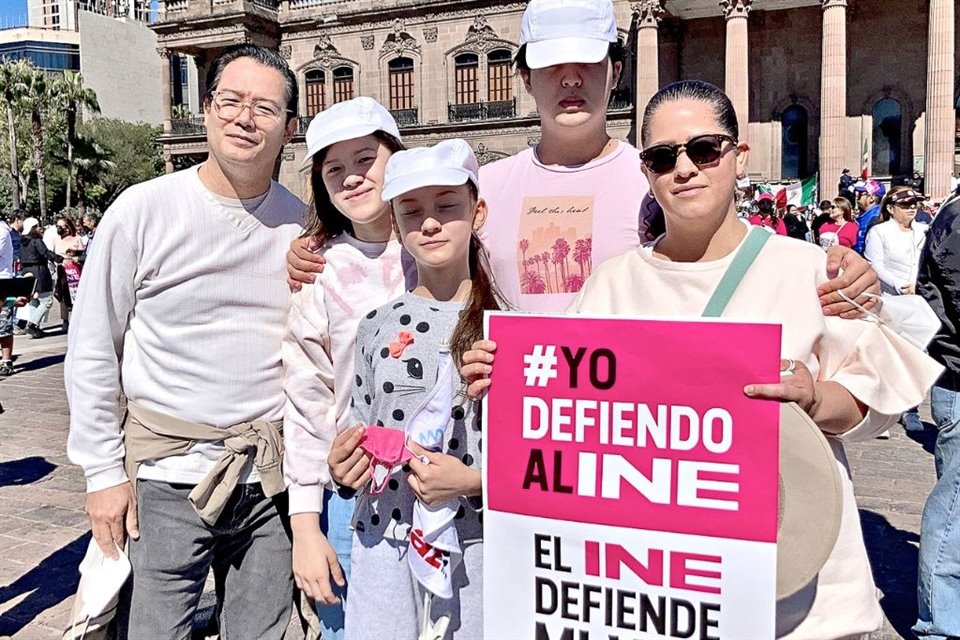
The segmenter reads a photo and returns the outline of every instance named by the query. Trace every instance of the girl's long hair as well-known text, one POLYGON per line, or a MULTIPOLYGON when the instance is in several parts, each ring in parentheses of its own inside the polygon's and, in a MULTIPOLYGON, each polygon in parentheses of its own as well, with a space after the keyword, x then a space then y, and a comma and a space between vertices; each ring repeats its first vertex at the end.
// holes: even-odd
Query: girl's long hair
MULTIPOLYGON (((470 240, 469 249, 469 264, 472 286, 469 300, 456 325, 451 340, 451 354, 458 367, 462 365, 462 355, 471 348, 473 343, 483 338, 483 316, 485 310, 501 310, 503 297, 499 291, 491 274, 487 253, 476 232, 472 232, 470 240)), ((473 182, 468 183, 474 204, 478 201, 478 191, 473 182)))
MULTIPOLYGON (((322 164, 329 149, 328 147, 316 153, 313 159, 310 178, 310 194, 305 223, 305 229, 301 237, 314 237, 319 247, 344 232, 352 232, 351 221, 339 211, 332 202, 324 184, 321 172, 322 164)), ((402 142, 393 136, 382 131, 376 131, 372 135, 389 149, 391 153, 406 149, 402 142)))

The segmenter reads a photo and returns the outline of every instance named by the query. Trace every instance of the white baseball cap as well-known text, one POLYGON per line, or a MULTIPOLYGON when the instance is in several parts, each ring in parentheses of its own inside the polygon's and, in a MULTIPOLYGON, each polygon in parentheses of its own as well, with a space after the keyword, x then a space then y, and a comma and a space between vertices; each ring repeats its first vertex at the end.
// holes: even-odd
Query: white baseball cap
POLYGON ((566 63, 597 63, 604 59, 609 50, 609 45, 619 39, 612 0, 531 0, 522 17, 520 43, 526 46, 526 61, 530 69, 538 69, 566 63))
POLYGON ((22 234, 26 235, 30 234, 32 230, 36 227, 40 225, 38 219, 34 217, 27 217, 23 222, 23 229, 22 234))
POLYGON ((457 186, 465 184, 470 181, 479 188, 478 176, 479 166, 473 150, 467 142, 461 139, 449 139, 430 147, 422 147, 398 152, 392 155, 386 165, 382 198, 386 203, 399 196, 419 188, 430 186, 457 186))
POLYGON ((401 136, 396 122, 388 110, 372 98, 363 96, 336 104, 316 115, 311 121, 306 134, 307 155, 301 168, 307 168, 312 163, 313 157, 316 153, 338 142, 362 137, 378 131, 382 131, 400 140, 401 136))

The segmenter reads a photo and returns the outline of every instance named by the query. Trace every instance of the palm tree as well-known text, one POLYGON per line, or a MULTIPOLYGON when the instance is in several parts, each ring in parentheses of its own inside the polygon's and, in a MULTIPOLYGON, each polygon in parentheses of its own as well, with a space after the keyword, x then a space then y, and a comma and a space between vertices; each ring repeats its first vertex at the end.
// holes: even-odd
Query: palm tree
POLYGON ((591 249, 590 243, 585 239, 577 239, 575 243, 574 252, 574 259, 580 268, 580 276, 581 280, 585 279, 584 265, 589 261, 591 249))
POLYGON ((28 112, 30 116, 30 127, 33 144, 34 168, 37 176, 41 219, 46 221, 46 176, 44 155, 46 142, 44 132, 44 121, 48 116, 53 100, 52 86, 44 72, 36 69, 31 69, 21 80, 16 87, 20 97, 20 103, 24 111, 28 112))
POLYGON ((82 74, 71 71, 65 71, 63 77, 56 82, 55 89, 57 97, 64 109, 67 127, 67 157, 68 171, 66 187, 66 215, 70 216, 71 208, 72 184, 75 169, 73 158, 74 147, 77 143, 77 121, 83 110, 99 114, 100 108, 95 91, 84 86, 82 74))
POLYGON ((14 210, 20 210, 23 204, 19 186, 19 173, 15 116, 18 93, 17 87, 21 83, 23 75, 29 70, 29 65, 22 61, 17 62, 5 61, 0 66, 0 96, 6 111, 10 154, 10 175, 14 210))
POLYGON ((564 287, 561 291, 566 291, 570 290, 566 287, 567 275, 567 266, 566 262, 570 249, 569 243, 563 238, 557 238, 552 247, 552 259, 554 263, 558 265, 558 280, 562 282, 564 287))
POLYGON ((111 152, 95 142, 82 138, 78 138, 74 156, 74 161, 76 169, 76 180, 77 208, 78 214, 82 216, 85 212, 86 202, 86 186, 90 180, 94 180, 115 167, 115 163, 110 160, 111 152))
POLYGON ((522 252, 523 257, 523 261, 524 271, 526 272, 528 264, 526 257, 526 252, 529 247, 529 240, 525 239, 522 239, 519 244, 519 246, 522 252))

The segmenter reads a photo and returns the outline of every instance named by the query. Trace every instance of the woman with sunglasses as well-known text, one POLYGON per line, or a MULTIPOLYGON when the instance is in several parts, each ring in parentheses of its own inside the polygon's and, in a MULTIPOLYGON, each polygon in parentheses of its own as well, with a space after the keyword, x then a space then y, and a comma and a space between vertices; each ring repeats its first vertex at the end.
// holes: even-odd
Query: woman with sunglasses
POLYGON ((833 199, 833 207, 830 211, 830 220, 821 225, 819 232, 819 244, 825 251, 834 246, 841 246, 851 248, 855 246, 859 228, 857 223, 853 221, 853 212, 848 200, 842 196, 833 199))
MULTIPOLYGON (((910 186, 899 186, 891 189, 881 201, 879 219, 867 232, 864 254, 879 276, 884 293, 895 295, 915 295, 921 254, 929 225, 915 221, 923 197, 910 186)), ((904 412, 901 421, 907 431, 922 431, 924 427, 916 407, 904 412)))
MULTIPOLYGON (((746 386, 744 393, 751 398, 796 402, 829 438, 843 486, 843 513, 837 542, 817 577, 797 593, 777 602, 777 637, 824 640, 857 637, 879 628, 882 621, 842 441, 873 437, 924 396, 942 368, 887 328, 864 320, 842 320, 821 315, 813 285, 824 282, 826 254, 808 243, 771 234, 729 301, 723 318, 774 322, 782 325, 782 367, 789 372, 778 384, 746 386)), ((736 177, 745 173, 749 146, 740 140, 736 115, 729 98, 717 88, 701 81, 685 81, 666 86, 650 100, 642 122, 644 172, 665 215, 666 232, 651 243, 605 262, 588 280, 569 311, 601 316, 698 318, 751 229, 737 217, 735 198, 736 177)), ((462 372, 476 395, 491 384, 494 343, 481 340, 464 356, 462 372)))

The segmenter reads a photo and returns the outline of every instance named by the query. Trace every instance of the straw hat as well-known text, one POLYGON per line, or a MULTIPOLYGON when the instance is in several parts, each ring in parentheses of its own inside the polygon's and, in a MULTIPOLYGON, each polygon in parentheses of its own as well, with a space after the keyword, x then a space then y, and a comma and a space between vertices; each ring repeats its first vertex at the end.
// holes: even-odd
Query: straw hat
POLYGON ((797 592, 816 577, 832 551, 839 533, 843 506, 842 487, 836 461, 829 443, 812 419, 795 403, 781 403, 779 454, 780 459, 778 512, 777 599, 781 600, 797 592))

